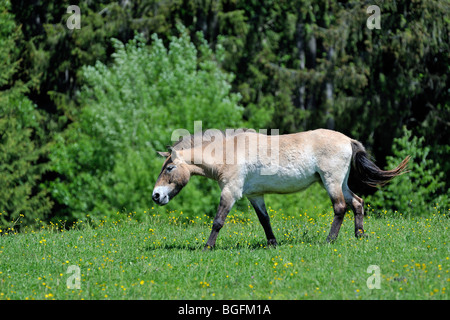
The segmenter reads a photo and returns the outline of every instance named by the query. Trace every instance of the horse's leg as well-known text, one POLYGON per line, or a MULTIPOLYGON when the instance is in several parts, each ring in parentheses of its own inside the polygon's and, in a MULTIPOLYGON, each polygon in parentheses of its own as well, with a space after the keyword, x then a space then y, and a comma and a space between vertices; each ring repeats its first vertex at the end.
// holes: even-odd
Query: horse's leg
POLYGON ((327 242, 333 242, 337 237, 345 215, 346 209, 346 204, 344 196, 342 189, 342 185, 345 178, 345 176, 341 178, 336 175, 330 174, 326 174, 322 172, 320 174, 322 185, 327 191, 330 198, 332 202, 334 211, 334 216, 330 231, 327 237, 327 242))
POLYGON ((346 201, 350 206, 352 209, 354 213, 355 221, 355 235, 356 237, 360 237, 364 235, 363 221, 364 215, 364 203, 363 199, 359 197, 350 190, 349 191, 348 186, 344 191, 344 196, 346 201))
POLYGON ((214 248, 215 244, 218 234, 220 230, 223 226, 226 218, 233 205, 235 201, 234 198, 225 192, 222 192, 217 212, 213 222, 212 229, 209 239, 208 239, 204 249, 214 248))
POLYGON ((330 242, 335 241, 337 237, 344 218, 346 210, 346 205, 344 197, 341 190, 340 195, 338 192, 336 195, 330 196, 333 204, 334 214, 334 216, 329 235, 328 234, 327 241, 330 242))
POLYGON ((332 161, 328 158, 323 164, 323 171, 319 172, 323 185, 327 191, 332 202, 334 211, 334 216, 329 235, 328 234, 327 241, 330 242, 336 240, 347 209, 346 200, 343 192, 348 189, 347 182, 350 171, 352 154, 350 149, 346 154, 344 148, 337 157, 332 161))
POLYGON ((256 212, 260 222, 262 225, 264 229, 267 238, 268 244, 269 245, 277 246, 277 242, 272 230, 270 222, 270 218, 268 214, 265 206, 264 197, 262 194, 261 196, 249 197, 248 198, 256 212))
POLYGON ((327 191, 332 202, 334 211, 334 216, 330 231, 326 241, 330 242, 334 241, 337 237, 345 215, 346 209, 346 204, 344 196, 342 189, 342 182, 344 178, 340 179, 329 175, 325 176, 322 172, 320 175, 321 177, 322 185, 327 191))

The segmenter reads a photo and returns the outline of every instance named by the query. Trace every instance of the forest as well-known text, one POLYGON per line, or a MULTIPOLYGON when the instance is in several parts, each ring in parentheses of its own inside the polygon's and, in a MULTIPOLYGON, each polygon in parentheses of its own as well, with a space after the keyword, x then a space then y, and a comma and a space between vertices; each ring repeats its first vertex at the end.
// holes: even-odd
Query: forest
MULTIPOLYGON (((410 1, 264 0, 165 0, 76 1, 0 0, 0 229, 18 224, 33 225, 40 221, 74 221, 87 216, 93 219, 122 212, 144 212, 154 206, 150 195, 163 162, 155 151, 165 151, 174 129, 184 128, 193 133, 195 121, 202 121, 203 128, 230 128, 277 129, 282 134, 321 128, 337 130, 363 143, 380 168, 393 168, 407 155, 411 156, 410 171, 380 190, 350 183, 354 192, 367 197, 366 203, 376 211, 400 212, 406 215, 422 215, 437 207, 448 214, 450 165, 449 125, 450 119, 449 53, 450 49, 450 1, 418 0, 410 1), (379 28, 369 27, 373 12, 366 10, 373 5, 380 7, 379 28), (79 7, 79 16, 75 11, 67 10, 71 6, 79 7), (78 19, 79 27, 71 24, 78 19)), ((187 215, 214 214, 218 202, 219 188, 211 181, 194 179, 169 206, 167 210, 182 210, 187 215)), ((271 204, 287 211, 300 208, 300 197, 281 198, 271 204)))

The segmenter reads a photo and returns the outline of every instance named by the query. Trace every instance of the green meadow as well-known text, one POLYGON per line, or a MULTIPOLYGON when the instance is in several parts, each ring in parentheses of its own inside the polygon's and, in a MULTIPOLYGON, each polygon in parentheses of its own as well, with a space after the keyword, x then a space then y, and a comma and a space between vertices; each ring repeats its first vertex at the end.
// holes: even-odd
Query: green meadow
POLYGON ((449 1, 367 1, 265 1, 225 0, 203 1, 75 1, 22 1, 0 0, 0 300, 219 299, 289 300, 298 299, 450 299, 449 191, 450 161, 449 129, 450 119, 449 61, 450 44, 449 1), (409 171, 382 188, 367 190, 350 177, 349 187, 366 200, 365 238, 355 239, 353 213, 347 215, 336 242, 325 242, 334 215, 327 192, 316 183, 301 195, 268 195, 265 199, 279 246, 267 247, 263 229, 246 199, 236 203, 220 233, 214 250, 203 251, 219 200, 220 188, 215 182, 196 177, 165 207, 152 207, 151 194, 164 160, 157 154, 186 134, 210 129, 226 129, 251 128, 265 134, 286 134, 322 128, 333 129, 363 143, 379 167, 389 171, 410 156, 409 171))
POLYGON ((331 207, 322 211, 317 208, 296 212, 285 212, 281 209, 268 209, 279 244, 276 248, 267 247, 263 230, 253 210, 232 210, 217 240, 216 249, 208 251, 202 250, 210 231, 212 219, 206 215, 188 216, 181 211, 168 211, 163 208, 150 208, 143 212, 116 213, 116 217, 94 220, 88 215, 67 230, 62 222, 46 224, 42 223, 39 229, 24 228, 16 233, 14 227, 1 231, 0 242, 0 299, 208 299, 351 299, 448 299, 450 288, 450 237, 448 213, 436 206, 426 217, 414 217, 373 211, 367 206, 365 224, 366 238, 354 238, 353 214, 347 213, 337 241, 330 244, 325 241, 333 216, 331 207))

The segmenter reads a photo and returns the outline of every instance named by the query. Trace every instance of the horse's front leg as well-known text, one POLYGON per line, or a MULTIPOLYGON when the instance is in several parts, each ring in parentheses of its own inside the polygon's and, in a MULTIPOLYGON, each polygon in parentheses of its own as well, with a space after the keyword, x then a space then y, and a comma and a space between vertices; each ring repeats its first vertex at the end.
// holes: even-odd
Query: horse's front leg
POLYGON ((220 201, 216 215, 213 222, 212 229, 210 236, 205 246, 204 250, 214 248, 217 237, 220 230, 223 226, 225 222, 225 220, 235 201, 235 200, 229 193, 222 191, 220 201))
POLYGON ((267 238, 267 242, 269 246, 276 246, 277 242, 271 227, 269 214, 267 212, 264 200, 264 196, 260 196, 252 197, 248 197, 249 200, 254 208, 256 212, 260 222, 263 227, 264 230, 267 238))

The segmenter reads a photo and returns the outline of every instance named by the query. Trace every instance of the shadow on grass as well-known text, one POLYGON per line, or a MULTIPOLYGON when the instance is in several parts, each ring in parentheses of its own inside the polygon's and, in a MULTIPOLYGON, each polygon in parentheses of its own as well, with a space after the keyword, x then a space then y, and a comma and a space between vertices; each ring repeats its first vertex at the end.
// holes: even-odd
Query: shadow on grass
MULTIPOLYGON (((197 251, 203 251, 205 243, 198 244, 200 243, 190 244, 175 244, 167 243, 169 244, 149 245, 143 249, 147 251, 164 250, 176 250, 197 251)), ((217 244, 215 248, 209 250, 227 250, 236 249, 240 250, 241 249, 255 250, 262 249, 269 249, 274 247, 268 247, 265 242, 245 243, 239 243, 234 244, 217 244)))
POLYGON ((196 251, 200 251, 203 249, 203 245, 199 244, 176 244, 168 243, 166 244, 150 245, 143 248, 146 251, 167 250, 177 250, 196 251))
MULTIPOLYGON (((326 240, 316 235, 310 235, 306 230, 301 236, 294 239, 282 239, 278 240, 278 246, 276 247, 267 245, 266 240, 262 239, 244 243, 240 242, 232 243, 229 242, 225 243, 219 241, 215 248, 209 250, 233 250, 231 249, 238 250, 245 249, 250 250, 275 249, 279 247, 290 245, 296 245, 313 244, 320 245, 327 244, 326 240)), ((186 244, 172 243, 161 243, 149 245, 142 249, 146 251, 165 250, 176 250, 197 251, 201 251, 204 249, 205 243, 200 243, 195 243, 186 244)))

